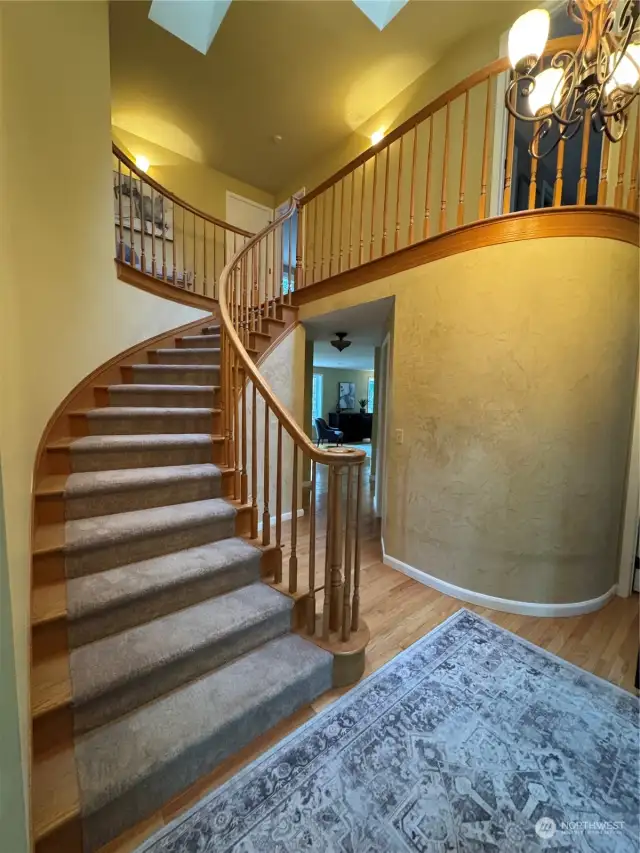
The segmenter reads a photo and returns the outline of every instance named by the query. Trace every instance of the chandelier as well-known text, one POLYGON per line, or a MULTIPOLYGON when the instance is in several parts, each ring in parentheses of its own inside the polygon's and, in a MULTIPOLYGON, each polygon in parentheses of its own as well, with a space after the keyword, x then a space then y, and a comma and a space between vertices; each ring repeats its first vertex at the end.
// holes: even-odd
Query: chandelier
POLYGON ((507 89, 505 97, 506 108, 515 119, 535 124, 529 151, 533 158, 541 159, 555 149, 560 141, 571 139, 588 120, 596 132, 605 133, 612 142, 618 142, 626 132, 631 104, 639 93, 640 69, 640 31, 638 27, 639 3, 635 0, 569 0, 567 10, 569 17, 582 26, 582 35, 577 51, 561 50, 554 55, 548 68, 538 71, 549 33, 550 20, 549 13, 542 9, 531 10, 516 20, 509 33, 509 58, 515 74, 507 89), (519 95, 528 101, 529 115, 518 110, 519 95), (542 143, 555 125, 557 131, 547 143, 542 143))

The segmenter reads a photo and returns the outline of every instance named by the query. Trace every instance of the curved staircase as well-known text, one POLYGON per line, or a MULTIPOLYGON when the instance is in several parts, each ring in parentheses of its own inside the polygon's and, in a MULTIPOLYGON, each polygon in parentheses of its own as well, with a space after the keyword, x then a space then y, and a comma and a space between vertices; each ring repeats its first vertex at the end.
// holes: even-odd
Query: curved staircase
MULTIPOLYGON (((291 632, 294 601, 261 581, 268 571, 263 551, 248 541, 251 508, 230 499, 235 471, 225 467, 220 407, 220 327, 205 324, 194 333, 175 337, 175 346, 148 350, 148 362, 123 365, 121 382, 94 387, 95 407, 68 412, 69 435, 51 440, 43 451, 46 474, 36 483, 34 557, 32 700, 34 746, 33 813, 36 851, 93 851, 146 816, 240 748, 332 686, 332 655, 291 632)), ((254 335, 252 357, 271 343, 269 330, 254 335)), ((286 324, 273 318, 267 328, 278 335, 286 324)))

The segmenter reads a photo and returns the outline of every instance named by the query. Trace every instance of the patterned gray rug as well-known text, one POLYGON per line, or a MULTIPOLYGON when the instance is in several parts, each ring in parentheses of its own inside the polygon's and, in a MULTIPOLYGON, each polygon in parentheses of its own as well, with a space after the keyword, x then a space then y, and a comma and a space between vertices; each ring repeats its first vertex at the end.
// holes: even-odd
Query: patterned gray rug
POLYGON ((639 848, 639 702, 631 695, 551 655, 463 609, 206 798, 139 849, 148 853, 389 853, 393 851, 428 853, 533 853, 537 851, 579 851, 583 853, 635 853, 639 848))

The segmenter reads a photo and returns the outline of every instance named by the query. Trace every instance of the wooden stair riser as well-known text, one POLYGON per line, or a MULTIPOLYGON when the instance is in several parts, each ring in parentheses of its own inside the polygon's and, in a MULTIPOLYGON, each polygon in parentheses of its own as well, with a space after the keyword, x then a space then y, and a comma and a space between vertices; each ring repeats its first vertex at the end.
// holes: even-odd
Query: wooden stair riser
POLYGON ((37 759, 55 750, 66 747, 73 744, 74 730, 73 710, 70 703, 64 705, 33 718, 32 725, 32 745, 34 758, 37 759))
POLYGON ((77 814, 70 817, 70 819, 61 826, 55 829, 44 837, 35 839, 35 853, 82 853, 83 848, 82 839, 82 828, 80 816, 81 815, 77 814))
POLYGON ((262 318, 261 323, 261 330, 269 335, 272 340, 275 340, 283 331, 286 325, 286 321, 276 318, 268 317, 266 318, 262 318))
POLYGON ((250 332, 248 338, 249 346, 260 354, 264 353, 268 349, 271 344, 271 338, 267 333, 257 332, 250 332))
POLYGON ((284 320, 287 327, 296 321, 299 308, 296 306, 280 304, 276 306, 276 317, 279 319, 284 320))

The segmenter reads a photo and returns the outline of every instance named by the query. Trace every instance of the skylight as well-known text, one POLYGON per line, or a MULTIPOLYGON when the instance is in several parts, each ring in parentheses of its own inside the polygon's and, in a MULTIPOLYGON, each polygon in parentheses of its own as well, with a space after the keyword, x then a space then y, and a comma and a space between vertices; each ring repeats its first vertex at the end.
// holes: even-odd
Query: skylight
POLYGON ((382 31, 397 14, 406 4, 409 0, 353 0, 356 6, 382 31))
POLYGON ((204 55, 206 54, 225 15, 232 0, 152 0, 148 18, 204 55))

